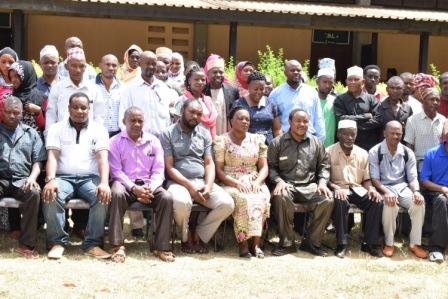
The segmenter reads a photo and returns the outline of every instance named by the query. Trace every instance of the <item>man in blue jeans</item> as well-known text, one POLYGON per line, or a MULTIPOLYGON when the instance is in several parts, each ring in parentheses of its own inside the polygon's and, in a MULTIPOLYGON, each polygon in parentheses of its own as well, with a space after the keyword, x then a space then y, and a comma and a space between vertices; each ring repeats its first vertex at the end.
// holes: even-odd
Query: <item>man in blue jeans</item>
POLYGON ((99 248, 103 241, 104 227, 106 216, 107 206, 111 198, 111 192, 108 183, 109 174, 108 155, 108 134, 103 125, 89 120, 90 101, 87 95, 81 92, 76 92, 70 96, 68 108, 69 112, 69 118, 54 124, 49 129, 46 147, 48 151, 48 159, 46 167, 47 176, 45 180, 46 184, 43 191, 43 197, 44 203, 43 207, 44 215, 47 225, 47 243, 52 246, 47 258, 58 259, 62 257, 65 247, 68 243, 68 233, 64 230, 65 220, 64 204, 73 197, 81 198, 90 204, 89 218, 85 235, 81 248, 89 255, 98 258, 109 258, 110 254, 99 248))

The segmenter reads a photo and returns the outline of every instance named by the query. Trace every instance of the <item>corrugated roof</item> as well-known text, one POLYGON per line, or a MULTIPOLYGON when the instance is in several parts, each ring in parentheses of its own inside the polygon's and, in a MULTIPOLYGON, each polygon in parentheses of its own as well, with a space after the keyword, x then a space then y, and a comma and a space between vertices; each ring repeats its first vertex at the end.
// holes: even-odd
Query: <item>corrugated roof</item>
POLYGON ((448 12, 432 11, 423 11, 407 9, 399 9, 370 6, 340 5, 317 4, 290 2, 241 1, 237 0, 185 0, 181 1, 173 0, 160 0, 156 1, 148 0, 71 0, 75 2, 86 2, 112 4, 143 5, 201 9, 227 10, 231 11, 252 12, 267 13, 290 14, 344 17, 356 17, 377 19, 410 20, 428 22, 448 22, 448 12))

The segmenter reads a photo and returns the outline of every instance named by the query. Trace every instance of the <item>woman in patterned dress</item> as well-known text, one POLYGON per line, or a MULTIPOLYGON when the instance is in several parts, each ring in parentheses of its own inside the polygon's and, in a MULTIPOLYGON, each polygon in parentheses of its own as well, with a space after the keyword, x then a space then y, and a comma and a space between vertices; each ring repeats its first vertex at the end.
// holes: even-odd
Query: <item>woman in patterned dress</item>
POLYGON ((235 202, 234 219, 234 232, 239 245, 239 256, 245 258, 255 257, 263 258, 264 254, 259 246, 264 224, 269 215, 270 205, 270 193, 264 182, 268 174, 267 157, 267 148, 264 135, 248 133, 250 118, 249 111, 242 107, 235 107, 229 114, 231 128, 229 132, 215 138, 214 143, 214 149, 217 177, 225 190, 231 195, 235 202))

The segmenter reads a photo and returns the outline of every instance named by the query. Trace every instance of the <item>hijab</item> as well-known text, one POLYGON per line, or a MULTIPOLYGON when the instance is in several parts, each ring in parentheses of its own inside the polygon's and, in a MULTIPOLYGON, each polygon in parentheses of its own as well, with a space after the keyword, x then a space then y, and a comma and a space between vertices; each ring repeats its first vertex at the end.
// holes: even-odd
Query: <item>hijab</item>
POLYGON ((123 82, 127 82, 131 80, 139 75, 141 71, 139 66, 138 68, 132 69, 130 65, 129 60, 130 53, 136 51, 140 54, 144 51, 138 46, 134 44, 133 44, 125 51, 124 56, 124 62, 122 66, 122 72, 120 80, 123 82))
POLYGON ((235 70, 235 80, 238 86, 240 92, 240 96, 243 96, 247 94, 248 87, 247 78, 246 80, 243 76, 243 69, 248 65, 250 65, 254 67, 255 68, 252 62, 246 61, 242 61, 238 63, 235 70))
POLYGON ((19 87, 13 91, 13 95, 18 98, 24 103, 31 102, 36 104, 41 105, 42 99, 37 99, 37 94, 36 90, 37 90, 36 86, 37 78, 36 73, 33 66, 31 62, 22 60, 20 60, 10 65, 9 71, 14 70, 17 74, 21 82, 19 87))

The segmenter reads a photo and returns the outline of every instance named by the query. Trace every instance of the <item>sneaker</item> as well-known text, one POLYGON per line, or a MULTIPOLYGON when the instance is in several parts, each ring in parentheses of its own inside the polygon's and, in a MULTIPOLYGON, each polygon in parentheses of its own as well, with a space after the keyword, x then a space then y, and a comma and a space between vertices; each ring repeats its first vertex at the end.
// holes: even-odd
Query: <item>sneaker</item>
POLYGON ((429 254, 429 260, 432 262, 440 263, 439 264, 444 262, 444 255, 440 252, 434 251, 429 254))
POLYGON ((98 246, 94 246, 85 251, 85 255, 86 255, 100 259, 107 259, 111 257, 111 254, 105 251, 99 247, 98 246))
POLYGON ((287 247, 281 246, 276 246, 272 252, 272 255, 277 256, 282 256, 288 254, 297 252, 297 249, 295 245, 292 245, 287 247))
POLYGON ((428 256, 428 252, 424 250, 421 246, 417 245, 414 245, 409 247, 410 251, 417 257, 419 258, 426 259, 428 256))
POLYGON ((58 244, 54 244, 51 249, 48 253, 47 257, 50 259, 58 259, 62 258, 63 254, 65 250, 65 249, 62 245, 58 244))

